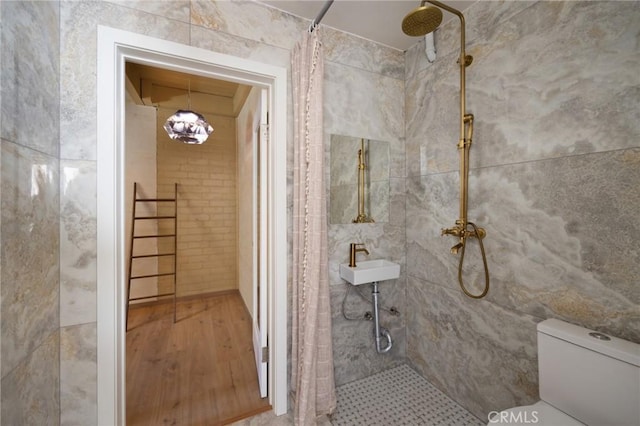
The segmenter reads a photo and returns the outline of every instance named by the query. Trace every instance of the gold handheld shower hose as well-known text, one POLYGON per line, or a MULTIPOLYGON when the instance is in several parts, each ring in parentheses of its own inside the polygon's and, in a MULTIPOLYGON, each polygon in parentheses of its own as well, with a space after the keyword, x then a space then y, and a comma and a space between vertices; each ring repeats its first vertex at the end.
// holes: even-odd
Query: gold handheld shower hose
POLYGON ((461 249, 458 271, 458 278, 460 286, 464 294, 472 298, 482 298, 489 292, 489 272, 483 242, 487 232, 482 228, 467 220, 468 204, 469 154, 472 141, 474 115, 466 113, 466 87, 465 68, 472 63, 473 57, 465 54, 465 22, 463 14, 459 11, 438 1, 432 0, 423 0, 420 6, 408 14, 404 19, 402 25, 403 31, 409 36, 422 36, 435 30, 442 20, 442 13, 438 8, 443 9, 459 17, 461 25, 461 44, 458 62, 460 70, 460 139, 457 146, 460 156, 460 216, 454 227, 442 229, 442 235, 453 235, 459 238, 459 242, 450 249, 453 254, 457 254, 461 249), (485 285, 483 291, 479 294, 474 294, 468 291, 464 284, 462 272, 467 241, 468 238, 477 238, 480 247, 485 276, 485 285), (437 7, 427 6, 427 2, 437 7))

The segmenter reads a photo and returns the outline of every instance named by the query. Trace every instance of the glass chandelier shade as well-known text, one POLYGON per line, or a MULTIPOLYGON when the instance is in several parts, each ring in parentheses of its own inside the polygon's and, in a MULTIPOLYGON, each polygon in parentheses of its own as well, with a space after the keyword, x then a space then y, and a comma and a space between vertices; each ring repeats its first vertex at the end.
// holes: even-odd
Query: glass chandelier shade
POLYGON ((201 114, 195 112, 190 110, 179 110, 167 119, 163 127, 171 139, 178 140, 184 143, 191 144, 201 144, 205 142, 214 129, 201 114))

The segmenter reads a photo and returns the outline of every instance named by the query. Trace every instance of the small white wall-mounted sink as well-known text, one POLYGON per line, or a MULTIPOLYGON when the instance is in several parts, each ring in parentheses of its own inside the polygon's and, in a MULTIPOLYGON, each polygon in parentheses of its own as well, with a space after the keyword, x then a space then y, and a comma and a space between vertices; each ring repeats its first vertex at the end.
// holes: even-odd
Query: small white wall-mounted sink
POLYGON ((354 285, 358 285, 398 278, 400 273, 400 265, 396 263, 388 261, 384 259, 361 261, 356 263, 357 267, 350 267, 347 263, 339 265, 339 273, 341 278, 354 285))

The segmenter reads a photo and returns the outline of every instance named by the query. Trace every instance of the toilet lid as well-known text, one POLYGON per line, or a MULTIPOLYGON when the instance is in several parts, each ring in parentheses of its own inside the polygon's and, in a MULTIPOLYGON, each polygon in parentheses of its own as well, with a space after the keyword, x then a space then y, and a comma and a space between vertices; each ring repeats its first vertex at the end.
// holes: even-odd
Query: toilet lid
POLYGON ((550 405, 540 400, 538 403, 532 405, 516 407, 493 414, 487 424, 488 426, 499 425, 525 425, 548 426, 585 426, 581 422, 550 405))

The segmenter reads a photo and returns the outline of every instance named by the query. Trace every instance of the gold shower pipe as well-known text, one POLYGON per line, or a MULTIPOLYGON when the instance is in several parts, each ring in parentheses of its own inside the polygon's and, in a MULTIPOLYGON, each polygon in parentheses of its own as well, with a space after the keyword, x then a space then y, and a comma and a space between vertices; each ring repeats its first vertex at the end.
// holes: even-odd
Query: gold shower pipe
POLYGON ((460 164, 460 215, 454 227, 442 230, 442 234, 454 235, 459 238, 459 243, 452 247, 451 252, 457 254, 461 249, 458 271, 458 278, 461 289, 468 296, 474 298, 483 298, 489 291, 489 274, 484 247, 482 240, 486 235, 486 230, 468 221, 468 187, 470 162, 469 153, 472 140, 474 115, 466 112, 466 67, 472 63, 473 57, 466 54, 465 19, 461 12, 447 5, 435 0, 423 0, 422 5, 429 3, 456 15, 460 20, 460 55, 458 61, 460 77, 460 137, 457 147, 459 152, 460 164), (481 294, 473 294, 466 289, 463 280, 462 272, 467 240, 470 236, 477 238, 480 246, 485 278, 485 286, 481 294), (471 227, 471 232, 467 229, 471 227))
POLYGON ((465 28, 465 19, 463 14, 459 11, 445 4, 435 0, 423 0, 421 6, 427 2, 458 16, 461 25, 460 32, 460 55, 458 61, 460 72, 460 140, 458 146, 460 153, 460 169, 461 177, 460 206, 459 225, 462 231, 466 230, 468 205, 468 180, 469 158, 468 149, 471 142, 471 138, 473 126, 473 114, 466 114, 466 67, 472 63, 472 57, 466 55, 465 47, 466 43, 465 28), (469 122, 469 133, 467 136, 466 127, 469 122))

